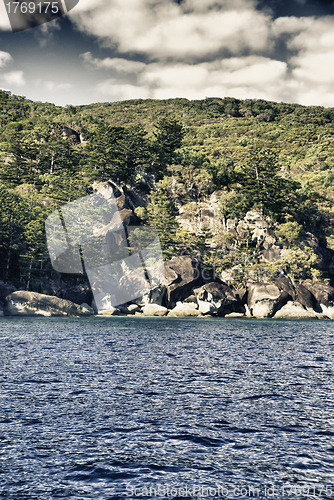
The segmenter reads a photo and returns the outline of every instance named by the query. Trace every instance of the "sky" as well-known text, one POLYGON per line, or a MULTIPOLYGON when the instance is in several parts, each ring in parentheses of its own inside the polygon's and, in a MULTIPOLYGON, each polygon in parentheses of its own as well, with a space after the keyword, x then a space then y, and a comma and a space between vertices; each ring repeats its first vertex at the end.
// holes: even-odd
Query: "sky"
POLYGON ((81 0, 68 14, 43 25, 15 33, 11 31, 4 3, 0 1, 0 88, 35 101, 49 102, 63 106, 144 98, 163 99, 179 97, 190 99, 227 96, 243 99, 252 98, 329 107, 334 107, 334 0, 81 0))

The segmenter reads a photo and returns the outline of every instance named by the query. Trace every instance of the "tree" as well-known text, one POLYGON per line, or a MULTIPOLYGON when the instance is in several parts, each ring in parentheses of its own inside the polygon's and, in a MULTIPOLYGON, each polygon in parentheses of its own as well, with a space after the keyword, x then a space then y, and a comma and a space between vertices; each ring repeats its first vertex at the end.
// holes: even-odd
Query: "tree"
POLYGON ((141 126, 127 127, 116 127, 103 125, 98 128, 84 153, 87 165, 85 169, 92 180, 106 181, 112 179, 119 181, 131 182, 135 178, 136 174, 144 170, 146 166, 150 164, 152 156, 150 145, 146 137, 146 133, 141 126))
POLYGON ((180 122, 175 119, 166 118, 162 118, 156 126, 156 132, 154 134, 158 143, 162 149, 166 156, 167 164, 172 160, 175 150, 181 147, 183 138, 185 133, 183 126, 180 122))
POLYGON ((150 200, 146 208, 146 214, 145 216, 147 224, 158 232, 162 249, 167 252, 168 247, 174 244, 177 225, 175 220, 173 206, 168 194, 168 190, 166 186, 168 183, 168 179, 166 177, 157 184, 157 189, 155 192, 151 193, 150 200))
POLYGON ((278 175, 280 169, 277 159, 277 154, 269 150, 264 150, 254 155, 249 164, 244 167, 240 176, 239 180, 242 186, 240 191, 245 197, 247 201, 248 209, 253 208, 260 210, 262 215, 268 215, 277 220, 282 220, 286 214, 290 213, 293 208, 293 199, 291 195, 296 188, 297 183, 291 180, 286 179, 278 175))
POLYGON ((18 250, 23 246, 22 235, 26 213, 26 208, 19 197, 12 192, 14 191, 7 189, 3 184, 0 188, 0 250, 1 262, 0 271, 5 282, 13 275, 19 276, 19 269, 18 250))
POLYGON ((291 248, 291 245, 294 246, 299 244, 302 238, 302 227, 295 221, 288 221, 288 222, 280 224, 279 228, 275 232, 282 242, 284 248, 291 248))

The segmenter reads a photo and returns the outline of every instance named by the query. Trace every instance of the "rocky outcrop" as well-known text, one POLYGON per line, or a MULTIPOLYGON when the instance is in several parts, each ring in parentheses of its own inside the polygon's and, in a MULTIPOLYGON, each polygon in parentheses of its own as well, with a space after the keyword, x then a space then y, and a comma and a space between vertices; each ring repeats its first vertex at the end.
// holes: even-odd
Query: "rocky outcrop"
POLYGON ((196 316, 200 316, 202 315, 198 308, 197 304, 193 303, 187 303, 177 302, 176 306, 168 313, 168 317, 181 317, 196 316))
POLYGON ((160 284, 133 301, 137 304, 143 307, 147 304, 157 304, 171 309, 176 306, 176 302, 186 300, 191 293, 193 288, 199 285, 201 278, 200 265, 197 260, 188 256, 181 256, 179 257, 173 257, 171 260, 164 262, 164 270, 165 276, 160 284))
POLYGON ((295 300, 296 296, 296 291, 294 286, 290 278, 284 276, 274 281, 275 286, 277 286, 281 292, 285 292, 289 297, 289 300, 295 300))
POLYGON ((121 314, 121 312, 119 308, 111 307, 107 309, 104 309, 98 312, 98 315, 107 316, 116 316, 121 314))
POLYGON ((165 262, 165 278, 162 283, 162 287, 164 287, 166 291, 166 305, 170 310, 175 306, 177 302, 187 298, 191 293, 194 287, 199 286, 201 278, 200 265, 198 260, 188 256, 181 256, 179 257, 174 257, 169 261, 165 262))
POLYGON ((72 140, 75 145, 79 144, 87 140, 87 134, 83 132, 75 130, 72 128, 68 126, 64 126, 63 129, 63 135, 64 139, 68 139, 72 140))
POLYGON ((148 304, 154 303, 155 304, 162 305, 166 303, 166 287, 163 285, 159 285, 159 286, 146 292, 142 295, 136 299, 135 298, 132 302, 137 304, 142 307, 148 304))
POLYGON ((179 208, 179 214, 176 219, 180 226, 194 233, 199 234, 203 228, 208 228, 213 235, 214 235, 221 231, 225 230, 224 218, 219 208, 219 193, 215 191, 207 202, 198 202, 200 203, 192 202, 179 208))
POLYGON ((148 304, 143 307, 142 312, 144 315, 145 316, 163 316, 167 315, 168 311, 169 310, 165 307, 161 306, 157 304, 148 304))
POLYGON ((92 302, 93 296, 91 289, 87 286, 70 286, 65 289, 62 298, 70 301, 80 305, 84 303, 89 304, 92 302))
POLYGON ((279 308, 288 301, 289 295, 285 292, 280 290, 279 287, 274 284, 260 283, 249 285, 247 303, 250 313, 255 317, 261 318, 272 317, 279 308))
POLYGON ((94 310, 86 304, 81 306, 70 301, 56 297, 27 291, 16 291, 7 296, 4 305, 4 315, 9 316, 88 316, 94 314, 94 310))
POLYGON ((80 136, 80 132, 79 132, 68 126, 64 126, 63 129, 63 137, 72 140, 74 144, 80 144, 81 142, 80 136))
POLYGON ((320 309, 322 314, 326 316, 326 317, 330 319, 334 319, 334 306, 332 306, 328 307, 322 304, 320 304, 320 309))
POLYGON ((312 293, 316 300, 319 305, 323 305, 327 307, 334 307, 334 287, 333 287, 326 283, 320 282, 314 282, 310 280, 303 280, 302 285, 311 293, 312 293))
POLYGON ((297 283, 296 282, 294 286, 296 292, 295 299, 307 309, 311 309, 316 308, 316 300, 314 296, 306 287, 301 284, 297 283))
POLYGON ((219 283, 215 282, 211 282, 204 285, 200 288, 194 290, 194 294, 196 295, 199 309, 202 314, 222 314, 226 307, 234 305, 239 301, 234 295, 230 287, 226 285, 219 283))
POLYGON ((316 319, 317 317, 316 313, 312 310, 306 309, 300 302, 296 301, 289 301, 280 309, 275 313, 274 318, 280 318, 303 319, 316 319))

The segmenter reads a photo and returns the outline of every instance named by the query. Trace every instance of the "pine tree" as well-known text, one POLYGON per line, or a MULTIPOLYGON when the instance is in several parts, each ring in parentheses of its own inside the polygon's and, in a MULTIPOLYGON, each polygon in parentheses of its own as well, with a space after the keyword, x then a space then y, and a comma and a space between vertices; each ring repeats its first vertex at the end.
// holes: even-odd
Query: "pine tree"
POLYGON ((293 199, 291 195, 295 188, 297 183, 279 176, 280 167, 277 160, 277 155, 268 149, 254 155, 252 159, 247 166, 243 168, 242 174, 239 180, 242 185, 241 192, 245 197, 248 205, 248 209, 253 208, 258 209, 262 215, 268 215, 278 220, 282 220, 286 214, 290 213, 293 208, 293 199))

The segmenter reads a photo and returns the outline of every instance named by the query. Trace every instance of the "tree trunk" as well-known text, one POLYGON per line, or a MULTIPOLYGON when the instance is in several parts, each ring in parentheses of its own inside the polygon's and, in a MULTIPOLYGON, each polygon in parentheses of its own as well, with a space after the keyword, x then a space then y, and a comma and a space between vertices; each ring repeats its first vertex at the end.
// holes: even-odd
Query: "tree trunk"
POLYGON ((9 244, 8 252, 7 257, 6 270, 5 277, 5 281, 6 283, 9 277, 9 270, 11 254, 12 247, 13 231, 13 227, 11 230, 9 244))
POLYGON ((28 276, 27 286, 27 290, 29 290, 31 274, 32 267, 34 256, 34 254, 32 254, 29 267, 28 276))
POLYGON ((54 155, 52 155, 50 167, 50 174, 51 176, 54 172, 54 155))

